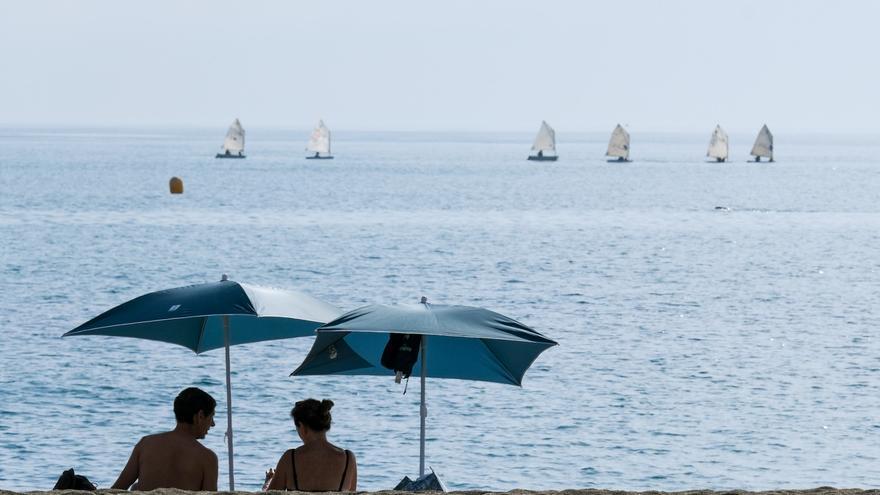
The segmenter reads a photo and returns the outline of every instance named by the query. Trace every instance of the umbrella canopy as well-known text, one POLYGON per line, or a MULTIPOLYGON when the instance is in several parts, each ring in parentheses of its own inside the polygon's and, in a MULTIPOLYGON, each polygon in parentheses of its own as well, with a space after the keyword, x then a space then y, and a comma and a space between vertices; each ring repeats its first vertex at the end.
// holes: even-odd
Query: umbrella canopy
MULTIPOLYGON (((358 375, 393 375, 394 372, 382 366, 380 360, 390 333, 413 334, 430 336, 430 344, 425 351, 426 376, 438 378, 453 378, 521 385, 523 375, 540 353, 557 343, 518 321, 486 309, 476 307, 426 304, 392 306, 372 305, 353 310, 318 328, 316 342, 303 362, 291 375, 318 375, 335 374, 358 375)), ((422 355, 412 368, 420 370, 422 355)))
POLYGON ((201 284, 152 292, 133 299, 109 310, 68 332, 62 336, 102 335, 138 338, 166 342, 183 346, 197 353, 225 347, 226 357, 227 422, 227 440, 229 459, 229 489, 234 490, 231 384, 229 353, 229 345, 288 338, 313 336, 315 329, 325 322, 333 319, 341 313, 338 309, 303 292, 262 287, 231 281, 224 275, 220 282, 201 284))
POLYGON ((422 304, 393 306, 377 305, 366 306, 349 312, 319 328, 312 348, 303 362, 291 375, 394 375, 395 371, 385 368, 380 362, 390 334, 420 335, 420 349, 413 369, 420 370, 421 385, 420 476, 424 475, 425 457, 425 420, 427 413, 425 402, 425 377, 466 379, 502 383, 520 386, 525 372, 540 354, 557 343, 518 321, 486 309, 474 307, 429 304, 423 297, 422 304))
POLYGON ((228 317, 230 326, 229 345, 314 335, 314 330, 325 322, 333 319, 341 313, 338 309, 303 292, 262 287, 226 280, 218 282, 201 284, 158 291, 140 296, 111 309, 68 332, 63 336, 100 335, 131 337, 166 342, 181 345, 197 353, 224 347, 223 318, 228 317))

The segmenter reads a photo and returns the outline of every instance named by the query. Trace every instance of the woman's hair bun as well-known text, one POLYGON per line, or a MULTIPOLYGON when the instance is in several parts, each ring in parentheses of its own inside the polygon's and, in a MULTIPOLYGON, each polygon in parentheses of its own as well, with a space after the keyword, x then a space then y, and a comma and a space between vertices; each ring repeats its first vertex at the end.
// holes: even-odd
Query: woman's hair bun
POLYGON ((291 415, 297 427, 303 424, 313 431, 320 432, 329 430, 332 422, 330 411, 334 404, 331 400, 327 399, 320 401, 312 398, 296 402, 291 411, 291 415))

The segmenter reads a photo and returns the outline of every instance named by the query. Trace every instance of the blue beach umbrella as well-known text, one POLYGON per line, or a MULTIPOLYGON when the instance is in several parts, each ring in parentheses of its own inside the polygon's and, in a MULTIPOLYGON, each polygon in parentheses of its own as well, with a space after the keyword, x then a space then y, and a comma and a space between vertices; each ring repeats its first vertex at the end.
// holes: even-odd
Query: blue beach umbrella
POLYGON ((221 281, 157 291, 140 296, 113 308, 68 332, 62 336, 101 335, 138 338, 166 342, 183 346, 198 354, 212 349, 225 348, 227 407, 227 438, 229 466, 229 489, 234 491, 231 380, 229 347, 233 345, 279 339, 313 336, 316 328, 341 314, 338 309, 303 292, 262 287, 231 281, 224 274, 221 281))
POLYGON ((417 337, 418 357, 411 368, 420 370, 421 399, 420 416, 420 477, 425 473, 425 444, 426 410, 425 383, 426 377, 463 379, 492 382, 521 386, 523 375, 540 354, 557 343, 518 321, 486 309, 474 307, 430 304, 422 297, 422 304, 393 306, 371 305, 353 310, 319 328, 312 348, 303 362, 290 376, 339 374, 344 375, 394 375, 395 371, 383 366, 382 361, 393 335, 417 337))

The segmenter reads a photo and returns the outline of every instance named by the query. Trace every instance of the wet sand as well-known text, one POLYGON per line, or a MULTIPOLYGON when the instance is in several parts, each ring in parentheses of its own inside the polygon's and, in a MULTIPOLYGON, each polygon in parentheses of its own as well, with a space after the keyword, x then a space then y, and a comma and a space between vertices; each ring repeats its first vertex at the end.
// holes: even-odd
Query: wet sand
MULTIPOLYGON (((467 495, 493 495, 497 494, 518 495, 880 495, 880 489, 842 489, 830 487, 817 487, 819 488, 796 490, 774 490, 753 492, 740 490, 721 491, 703 490, 695 490, 672 492, 650 491, 628 491, 593 489, 550 491, 513 490, 508 492, 472 491, 448 492, 452 494, 467 495)), ((95 494, 117 494, 126 492, 119 490, 99 490, 95 492, 86 492, 71 490, 19 492, 0 490, 0 495, 66 495, 90 493, 95 494)), ((182 495, 216 493, 225 493, 239 495, 249 495, 257 492, 238 491, 234 492, 195 492, 173 489, 160 489, 149 492, 155 495, 182 495)), ((375 492, 358 492, 382 495, 408 495, 412 493, 426 494, 440 492, 422 492, 379 491, 375 492)), ((281 495, 293 493, 281 491, 259 492, 281 495)))

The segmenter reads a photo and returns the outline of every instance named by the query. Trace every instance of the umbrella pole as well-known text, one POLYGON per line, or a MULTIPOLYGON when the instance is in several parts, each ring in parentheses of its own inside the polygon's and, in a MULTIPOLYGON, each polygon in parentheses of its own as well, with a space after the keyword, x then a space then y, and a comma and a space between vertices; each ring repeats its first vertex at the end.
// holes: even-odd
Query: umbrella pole
POLYGON ((426 418, 427 414, 426 401, 426 346, 427 335, 423 335, 421 339, 420 349, 421 355, 421 373, 420 380, 421 384, 420 425, 420 457, 419 478, 425 475, 425 454, 426 432, 426 418))
POLYGON ((223 319, 225 358, 226 384, 227 406, 227 430, 226 435, 227 439, 228 453, 229 483, 229 491, 234 491, 233 448, 232 408, 231 389, 230 352, 229 317, 224 314, 223 319))

